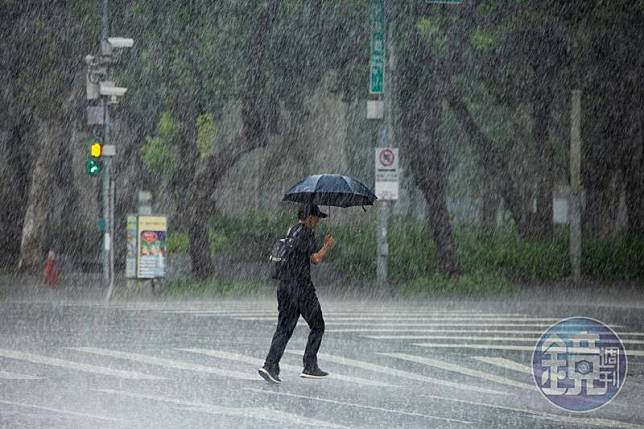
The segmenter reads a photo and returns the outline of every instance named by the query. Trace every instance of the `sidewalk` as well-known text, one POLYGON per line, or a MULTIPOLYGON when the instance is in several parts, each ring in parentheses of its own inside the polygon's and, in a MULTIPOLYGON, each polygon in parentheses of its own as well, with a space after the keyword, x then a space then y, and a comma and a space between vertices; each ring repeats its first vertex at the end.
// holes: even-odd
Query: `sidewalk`
MULTIPOLYGON (((569 282, 529 283, 520 284, 520 292, 510 295, 490 295, 474 296, 453 294, 449 295, 426 295, 415 297, 402 297, 385 288, 363 283, 344 284, 317 282, 316 287, 321 298, 329 300, 368 300, 374 302, 406 302, 411 305, 428 301, 445 303, 445 305, 470 303, 474 305, 488 303, 501 305, 522 302, 564 304, 574 306, 618 307, 638 309, 644 309, 644 284, 638 281, 628 282, 603 282, 588 280, 575 284, 569 282)), ((72 273, 61 276, 59 285, 55 288, 43 286, 41 276, 31 275, 16 275, 4 274, 0 275, 0 301, 81 301, 104 302, 108 289, 102 285, 101 273, 72 273)), ((126 292, 126 283, 124 277, 117 277, 112 302, 197 300, 201 301, 218 300, 218 297, 204 296, 170 298, 155 296, 145 286, 138 290, 126 292)), ((253 300, 259 297, 242 295, 236 298, 243 300, 253 300)), ((267 296, 274 297, 274 288, 267 288, 267 296)), ((222 299, 230 299, 233 297, 222 297, 222 299)))

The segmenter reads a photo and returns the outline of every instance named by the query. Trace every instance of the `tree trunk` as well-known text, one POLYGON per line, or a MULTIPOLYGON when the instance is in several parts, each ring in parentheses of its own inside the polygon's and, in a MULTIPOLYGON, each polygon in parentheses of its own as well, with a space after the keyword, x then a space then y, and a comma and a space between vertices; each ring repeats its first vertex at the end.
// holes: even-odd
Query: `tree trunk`
POLYGON ((208 222, 211 210, 210 199, 208 193, 204 191, 210 187, 206 187, 201 189, 193 189, 194 195, 188 216, 192 221, 188 231, 188 235, 190 246, 189 253, 192 264, 192 271, 195 278, 203 280, 214 275, 215 271, 210 248, 208 222))
POLYGON ((498 197, 491 185, 489 180, 487 178, 484 190, 480 197, 481 201, 479 223, 482 228, 490 232, 495 230, 496 226, 497 213, 500 202, 498 197))
POLYGON ((456 118, 465 132, 469 135, 471 144, 482 163, 493 187, 503 199, 509 210, 522 238, 529 238, 530 219, 527 214, 530 201, 526 198, 526 192, 519 187, 523 186, 519 181, 515 182, 509 172, 508 162, 502 149, 496 145, 482 132, 462 98, 454 88, 448 86, 445 90, 445 97, 456 118))
POLYGON ((23 225, 20 252, 19 269, 24 272, 36 272, 43 261, 47 246, 52 244, 46 242, 50 230, 56 227, 48 222, 49 213, 53 207, 54 196, 56 192, 56 184, 54 178, 56 173, 57 145, 63 141, 59 128, 51 125, 47 120, 37 124, 35 140, 41 143, 31 172, 31 184, 28 195, 28 201, 23 225))
POLYGON ((0 199, 3 203, 0 207, 0 257, 0 267, 16 267, 18 263, 20 252, 23 222, 28 199, 28 191, 30 187, 29 160, 29 154, 21 140, 22 131, 19 126, 12 129, 0 131, 0 168, 3 185, 0 189, 0 199))
POLYGON ((426 116, 425 124, 426 128, 425 137, 428 141, 423 156, 419 153, 411 156, 416 159, 411 162, 412 168, 421 178, 418 183, 428 203, 429 217, 433 238, 436 244, 440 263, 441 271, 449 275, 453 275, 458 273, 456 257, 456 250, 451 227, 447 203, 447 185, 446 174, 443 163, 443 156, 439 138, 439 128, 442 108, 440 104, 441 100, 437 97, 432 97, 426 116))
POLYGON ((189 154, 198 166, 192 169, 189 176, 192 184, 185 195, 180 197, 180 209, 188 215, 188 232, 193 274, 197 279, 204 279, 214 274, 214 266, 210 252, 208 222, 212 206, 211 193, 223 176, 244 153, 266 145, 267 139, 259 100, 266 85, 266 78, 263 67, 267 41, 270 35, 273 21, 279 4, 278 0, 272 0, 265 5, 259 18, 252 42, 249 47, 244 99, 242 109, 242 127, 230 150, 218 152, 199 162, 196 150, 196 114, 192 114, 192 120, 183 123, 187 125, 185 136, 190 145, 189 154))
POLYGON ((533 132, 534 142, 537 148, 539 169, 537 174, 536 211, 532 216, 530 228, 528 235, 531 240, 544 240, 552 237, 553 229, 554 156, 551 142, 548 135, 550 126, 550 107, 552 103, 552 95, 548 87, 537 90, 542 94, 534 99, 534 117, 533 132))
POLYGON ((407 55, 401 56, 399 93, 403 143, 409 155, 409 167, 428 204, 429 218, 433 239, 437 249, 441 272, 450 275, 458 274, 455 244, 450 223, 447 202, 447 187, 446 175, 443 164, 443 156, 439 138, 439 126, 441 122, 441 97, 438 89, 439 79, 429 81, 422 78, 423 66, 432 68, 432 59, 429 49, 416 34, 414 47, 407 55))

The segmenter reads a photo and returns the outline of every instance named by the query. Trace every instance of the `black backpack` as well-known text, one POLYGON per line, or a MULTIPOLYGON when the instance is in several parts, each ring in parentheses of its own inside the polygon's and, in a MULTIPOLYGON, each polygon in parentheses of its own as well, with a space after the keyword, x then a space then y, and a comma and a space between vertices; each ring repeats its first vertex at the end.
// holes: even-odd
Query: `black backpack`
POLYGON ((277 280, 286 280, 288 273, 288 262, 293 253, 294 247, 295 236, 301 229, 299 224, 289 229, 285 238, 278 239, 273 246, 269 258, 271 265, 271 278, 277 280))

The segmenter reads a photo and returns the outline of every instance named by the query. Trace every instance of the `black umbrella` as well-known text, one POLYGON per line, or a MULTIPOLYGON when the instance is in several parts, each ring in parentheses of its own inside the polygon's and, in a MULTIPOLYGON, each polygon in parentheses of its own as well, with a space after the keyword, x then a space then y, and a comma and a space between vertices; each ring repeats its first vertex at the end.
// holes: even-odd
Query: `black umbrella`
POLYGON ((289 201, 304 204, 311 204, 327 206, 346 207, 372 205, 377 198, 371 190, 358 180, 352 177, 335 174, 323 174, 308 176, 290 188, 283 197, 283 201, 289 201))

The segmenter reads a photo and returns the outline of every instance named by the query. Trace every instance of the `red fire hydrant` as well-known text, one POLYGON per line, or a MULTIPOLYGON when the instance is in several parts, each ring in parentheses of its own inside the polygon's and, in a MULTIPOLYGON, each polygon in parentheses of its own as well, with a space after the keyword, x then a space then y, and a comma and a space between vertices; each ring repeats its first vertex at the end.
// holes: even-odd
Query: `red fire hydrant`
POLYGON ((47 286, 54 287, 58 284, 58 273, 56 265, 55 257, 55 253, 53 250, 49 250, 44 270, 43 275, 44 284, 47 286))

